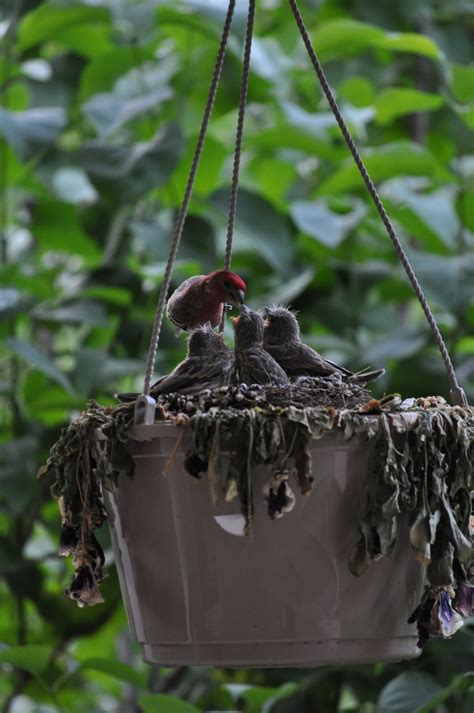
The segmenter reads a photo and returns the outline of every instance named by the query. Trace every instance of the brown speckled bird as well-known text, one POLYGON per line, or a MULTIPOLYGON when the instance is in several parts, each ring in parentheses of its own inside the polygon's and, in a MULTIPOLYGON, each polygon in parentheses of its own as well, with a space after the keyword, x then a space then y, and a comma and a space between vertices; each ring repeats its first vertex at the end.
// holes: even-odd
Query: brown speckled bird
POLYGON ((270 354, 265 351, 263 347, 264 325, 262 316, 244 306, 239 317, 233 319, 235 338, 235 353, 238 377, 241 383, 265 385, 274 384, 288 384, 288 379, 283 369, 276 362, 270 354))
POLYGON ((198 275, 184 281, 172 294, 167 303, 167 316, 181 331, 190 331, 208 323, 215 327, 220 324, 225 303, 238 308, 243 304, 246 288, 246 284, 237 274, 227 270, 219 270, 206 275, 198 275))
MULTIPOLYGON (((212 389, 230 384, 235 374, 235 358, 233 353, 226 345, 221 334, 214 332, 211 327, 207 325, 191 332, 188 341, 187 357, 176 366, 170 374, 159 379, 151 388, 151 396, 156 397, 162 394, 174 393, 191 394, 196 394, 206 389, 212 389)), ((122 402, 134 401, 137 397, 138 393, 122 393, 115 396, 122 402)))
POLYGON ((338 365, 327 359, 301 341, 299 324, 294 313, 286 308, 276 306, 265 308, 266 319, 264 325, 264 348, 284 370, 289 377, 310 376, 323 377, 338 373, 347 381, 354 383, 369 383, 376 380, 385 373, 384 368, 368 372, 354 373, 338 365))

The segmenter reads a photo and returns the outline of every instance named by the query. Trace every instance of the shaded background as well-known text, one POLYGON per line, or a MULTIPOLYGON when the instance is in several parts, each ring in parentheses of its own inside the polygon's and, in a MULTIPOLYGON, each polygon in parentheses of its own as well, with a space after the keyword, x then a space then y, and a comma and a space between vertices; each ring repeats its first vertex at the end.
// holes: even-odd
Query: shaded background
MULTIPOLYGON (((112 392, 140 388, 153 313, 173 225, 198 130, 226 6, 225 0, 92 0, 80 3, 3 0, 0 19, 0 225, 1 247, 0 332, 1 336, 0 583, 0 712, 5 713, 96 712, 192 713, 197 710, 261 713, 396 713, 473 711, 474 628, 467 626, 449 642, 432 642, 418 660, 399 664, 299 670, 237 671, 211 669, 153 670, 142 664, 130 639, 113 566, 104 588, 106 604, 81 611, 61 593, 71 574, 71 564, 55 557, 59 514, 49 495, 49 483, 34 478, 62 426, 91 399, 113 404, 112 392)), ((400 391, 404 395, 447 394, 447 381, 431 335, 319 90, 285 0, 258 0, 233 268, 247 280, 249 305, 289 300, 299 311, 306 341, 348 368, 387 366, 387 377, 373 392, 400 391)), ((301 7, 331 84, 431 302, 471 402, 474 397, 474 64, 474 6, 469 0, 301 0, 301 7)), ((238 1, 231 43, 173 282, 222 265, 246 5, 238 1)), ((166 373, 182 355, 184 344, 165 323, 156 371, 166 373)), ((100 540, 109 549, 108 533, 103 531, 100 540)))

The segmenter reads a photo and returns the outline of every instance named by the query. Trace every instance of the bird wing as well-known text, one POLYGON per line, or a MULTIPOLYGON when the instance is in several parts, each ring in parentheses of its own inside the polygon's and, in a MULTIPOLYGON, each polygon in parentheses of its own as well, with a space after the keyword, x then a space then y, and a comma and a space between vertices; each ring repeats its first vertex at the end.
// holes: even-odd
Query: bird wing
POLYGON ((279 383, 287 383, 288 379, 285 372, 281 366, 274 360, 272 356, 261 348, 251 348, 246 350, 242 353, 238 354, 237 359, 240 381, 249 385, 254 384, 265 385, 279 383))
POLYGON ((189 323, 189 316, 193 314, 196 310, 200 308, 202 300, 202 285, 206 275, 198 275, 185 280, 172 294, 168 300, 166 308, 166 313, 171 322, 184 331, 187 330, 189 323))
POLYGON ((177 392, 190 394, 230 383, 234 365, 234 356, 231 352, 222 354, 219 358, 212 359, 211 354, 208 358, 200 357, 189 357, 179 364, 168 376, 157 382, 157 388, 152 387, 152 396, 177 392))
POLYGON ((289 376, 295 376, 304 375, 321 376, 328 376, 336 372, 348 375, 352 373, 328 360, 313 349, 301 342, 275 346, 267 346, 268 351, 289 376))
MULTIPOLYGON (((158 379, 151 387, 151 396, 156 397, 162 394, 175 393, 190 394, 197 393, 205 389, 211 389, 231 384, 235 371, 235 357, 229 349, 228 353, 219 354, 215 359, 211 354, 207 360, 200 357, 189 357, 175 367, 171 373, 158 379)), ((124 403, 134 402, 139 395, 138 393, 120 393, 114 395, 118 400, 124 403)))

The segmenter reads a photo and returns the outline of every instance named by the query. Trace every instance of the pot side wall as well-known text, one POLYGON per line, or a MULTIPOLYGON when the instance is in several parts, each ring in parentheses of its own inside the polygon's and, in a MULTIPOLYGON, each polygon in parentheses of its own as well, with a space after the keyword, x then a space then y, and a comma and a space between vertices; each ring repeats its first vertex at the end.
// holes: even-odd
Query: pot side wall
POLYGON ((314 487, 308 496, 299 495, 296 483, 290 483, 297 496, 295 508, 279 520, 269 520, 261 492, 271 473, 268 467, 254 467, 252 475, 255 506, 252 538, 230 534, 229 530, 239 530, 242 522, 238 500, 213 507, 206 477, 199 482, 184 472, 183 461, 190 442, 188 434, 166 423, 132 428, 130 446, 136 462, 135 479, 121 478, 116 492, 104 492, 121 588, 131 628, 146 662, 168 666, 212 664, 226 666, 312 666, 341 663, 361 663, 415 657, 418 653, 416 627, 405 622, 419 601, 423 586, 423 571, 412 552, 405 532, 391 557, 377 562, 358 579, 348 569, 347 558, 358 537, 358 523, 363 511, 371 445, 363 435, 345 443, 339 434, 328 434, 312 443, 314 487))

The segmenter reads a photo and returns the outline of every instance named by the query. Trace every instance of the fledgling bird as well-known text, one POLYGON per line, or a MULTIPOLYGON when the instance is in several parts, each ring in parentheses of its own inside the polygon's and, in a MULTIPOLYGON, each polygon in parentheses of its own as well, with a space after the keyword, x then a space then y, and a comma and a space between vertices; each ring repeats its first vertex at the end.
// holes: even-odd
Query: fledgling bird
POLYGON ((285 307, 277 307, 265 308, 266 317, 264 325, 264 348, 284 370, 289 377, 307 376, 324 377, 339 373, 345 381, 353 383, 369 383, 376 380, 385 373, 384 368, 367 372, 354 373, 323 357, 316 351, 302 342, 300 336, 300 328, 295 314, 285 307))
POLYGON ((190 331, 208 323, 214 328, 219 325, 223 316, 224 303, 240 309, 243 303, 247 284, 235 273, 227 270, 219 270, 206 275, 200 275, 192 277, 183 282, 172 294, 167 303, 167 316, 181 331, 190 331))
MULTIPOLYGON (((235 372, 235 358, 233 353, 226 345, 222 335, 213 331, 208 324, 191 332, 188 340, 187 357, 176 366, 171 373, 159 379, 151 388, 151 395, 155 397, 167 393, 196 394, 206 389, 211 389, 228 385, 232 382, 235 372)), ((133 393, 116 394, 116 398, 123 402, 134 401, 139 394, 133 393)))
POLYGON ((232 319, 234 327, 235 339, 235 353, 238 377, 241 383, 249 384, 270 385, 268 384, 283 385, 289 382, 284 371, 273 358, 263 347, 264 327, 263 318, 257 313, 243 306, 240 316, 232 319))

